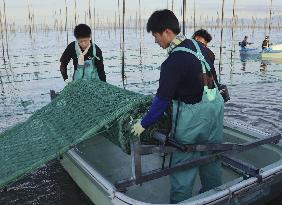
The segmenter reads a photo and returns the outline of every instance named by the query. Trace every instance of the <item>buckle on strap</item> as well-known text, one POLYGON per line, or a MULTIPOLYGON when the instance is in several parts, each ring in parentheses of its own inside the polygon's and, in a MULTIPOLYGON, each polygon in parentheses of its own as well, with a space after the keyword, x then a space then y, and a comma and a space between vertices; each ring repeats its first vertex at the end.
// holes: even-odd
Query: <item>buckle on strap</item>
POLYGON ((204 61, 205 59, 201 52, 197 52, 196 55, 196 56, 200 61, 204 61))

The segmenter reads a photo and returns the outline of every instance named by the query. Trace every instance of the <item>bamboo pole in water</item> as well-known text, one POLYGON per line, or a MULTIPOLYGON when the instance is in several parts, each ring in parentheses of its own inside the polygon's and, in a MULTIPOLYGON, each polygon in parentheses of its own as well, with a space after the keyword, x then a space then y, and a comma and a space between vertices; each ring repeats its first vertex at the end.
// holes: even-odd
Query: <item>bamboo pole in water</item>
POLYGON ((6 9, 6 5, 5 0, 3 0, 3 5, 4 19, 5 34, 6 44, 6 51, 8 59, 9 59, 9 52, 8 39, 8 35, 7 24, 6 9))
MULTIPOLYGON (((2 55, 4 63, 4 65, 6 64, 5 53, 4 39, 2 19, 2 13, 0 9, 0 29, 1 39, 2 51, 2 55)), ((4 95, 5 92, 2 79, 2 74, 1 76, 0 74, 0 79, 1 91, 1 95, 4 95)), ((1 74, 1 70, 0 73, 1 74)))
POLYGON ((91 8, 91 4, 90 0, 88 0, 88 10, 89 24, 90 28, 92 24, 92 19, 91 8))
POLYGON ((236 17, 235 12, 236 0, 233 0, 233 4, 232 15, 233 13, 232 18, 232 30, 231 34, 232 38, 231 53, 231 65, 233 62, 233 52, 235 52, 234 36, 235 22, 235 15, 236 17))
POLYGON ((7 21, 6 8, 6 4, 5 0, 3 0, 3 4, 4 18, 5 31, 6 47, 6 52, 8 60, 9 68, 13 78, 15 77, 14 72, 13 72, 11 63, 9 54, 9 50, 8 35, 8 29, 7 31, 8 26, 7 21))
POLYGON ((3 26, 2 13, 0 9, 0 24, 1 38, 2 52, 3 62, 4 60, 4 65, 6 64, 5 53, 4 37, 4 31, 3 26))
POLYGON ((116 35, 117 23, 117 19, 116 10, 115 13, 114 26, 115 33, 116 35))
POLYGON ((216 24, 216 28, 217 28, 221 27, 219 26, 220 22, 219 12, 217 10, 217 15, 216 24))
POLYGON ((196 11, 195 4, 195 0, 194 1, 194 7, 193 5, 194 9, 193 20, 194 29, 194 33, 196 30, 196 11))
POLYGON ((138 22, 139 30, 139 67, 141 75, 141 81, 144 82, 143 68, 142 63, 143 65, 142 52, 142 40, 143 42, 142 33, 142 29, 141 14, 141 0, 139 0, 139 24, 138 22))
MULTIPOLYGON (((9 62, 9 60, 7 61, 5 57, 5 45, 4 40, 5 42, 4 34, 5 30, 4 32, 5 28, 3 20, 4 22, 5 20, 1 18, 5 18, 5 14, 3 17, 1 10, 0 11, 0 23, 1 37, 2 51, 2 55, 4 63, 3 65, 7 74, 8 80, 10 82, 11 82, 9 76, 9 75, 6 69, 7 62, 9 62)), ((2 92, 3 94, 4 89, 2 80, 1 78, 2 92)), ((7 43, 7 38, 6 41, 7 43)))
POLYGON ((93 0, 93 9, 94 7, 93 12, 93 36, 95 42, 96 27, 96 11, 95 4, 95 0, 93 0))
POLYGON ((118 17, 119 15, 118 22, 118 28, 122 27, 121 26, 120 23, 120 0, 118 0, 118 17))
POLYGON ((75 2, 75 9, 74 7, 75 13, 75 27, 77 24, 77 2, 78 1, 74 0, 75 2))
MULTIPOLYGON (((118 0, 118 29, 119 31, 121 27, 121 23, 120 20, 121 20, 120 15, 120 0, 118 0)), ((120 49, 122 49, 122 37, 121 32, 119 32, 120 34, 119 38, 120 36, 120 49)))
POLYGON ((140 40, 140 44, 139 51, 141 57, 142 53, 142 32, 141 17, 141 0, 139 0, 139 24, 138 22, 139 26, 138 24, 139 28, 139 34, 140 36, 139 35, 140 40))
POLYGON ((133 27, 135 30, 136 36, 137 38, 138 32, 138 13, 136 10, 135 17, 135 26, 133 27))
POLYGON ((172 0, 172 13, 174 9, 174 0, 172 0))
POLYGON ((66 0, 65 1, 65 28, 64 29, 67 35, 67 46, 68 44, 68 11, 67 4, 66 0))
POLYGON ((221 70, 222 60, 222 54, 223 38, 223 31, 224 15, 224 6, 225 0, 222 0, 221 16, 221 38, 220 49, 220 53, 219 66, 218 71, 219 69, 219 81, 220 83, 221 73, 222 68, 221 70))
POLYGON ((183 0, 183 7, 182 5, 183 10, 182 15, 183 13, 183 29, 182 27, 183 31, 183 35, 185 35, 185 32, 186 28, 185 30, 186 24, 185 25, 186 15, 186 0, 183 0))
POLYGON ((123 9, 122 24, 122 79, 123 85, 124 87, 125 73, 125 0, 123 0, 123 9))
POLYGON ((56 27, 57 24, 56 11, 55 9, 54 14, 54 22, 53 29, 56 30, 57 26, 56 27))
POLYGON ((269 29, 268 34, 270 36, 271 29, 272 17, 272 0, 270 0, 270 5, 269 18, 269 22, 268 31, 269 29))
POLYGON ((63 30, 63 26, 62 15, 62 11, 60 7, 60 31, 62 34, 63 30))
POLYGON ((27 5, 28 3, 28 27, 30 38, 32 35, 32 31, 31 28, 32 30, 31 25, 31 20, 32 18, 30 8, 30 4, 29 0, 28 0, 27 5))
POLYGON ((254 37, 254 33, 256 26, 256 20, 254 16, 252 16, 252 37, 254 37))
POLYGON ((34 10, 33 8, 32 19, 32 31, 35 32, 35 19, 34 10))

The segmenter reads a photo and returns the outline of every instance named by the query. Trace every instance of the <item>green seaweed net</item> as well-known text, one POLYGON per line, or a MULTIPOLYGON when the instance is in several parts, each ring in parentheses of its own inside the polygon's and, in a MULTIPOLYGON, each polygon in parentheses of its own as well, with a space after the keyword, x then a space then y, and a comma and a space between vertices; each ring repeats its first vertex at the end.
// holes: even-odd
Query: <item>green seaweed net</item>
MULTIPOLYGON (((104 136, 121 148, 125 153, 130 153, 129 143, 131 136, 130 129, 133 119, 141 118, 146 112, 151 102, 151 97, 139 94, 96 80, 86 81, 82 80, 69 84, 54 100, 44 107, 37 111, 25 122, 17 125, 0 134, 0 188, 22 176, 28 172, 35 169, 65 152, 82 141, 94 137, 99 134, 104 136)), ((150 134, 153 129, 164 129, 168 130, 170 126, 170 117, 166 114, 158 123, 144 132, 140 138, 141 142, 145 144, 150 144, 154 143, 150 134)))

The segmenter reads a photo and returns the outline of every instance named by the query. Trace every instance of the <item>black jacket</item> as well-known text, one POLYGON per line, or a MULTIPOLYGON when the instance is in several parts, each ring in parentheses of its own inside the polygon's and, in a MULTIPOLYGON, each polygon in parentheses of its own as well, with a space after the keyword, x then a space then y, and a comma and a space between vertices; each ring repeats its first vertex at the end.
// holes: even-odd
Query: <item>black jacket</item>
MULTIPOLYGON (((202 67, 200 61, 192 54, 184 52, 174 52, 168 55, 170 56, 161 64, 161 70, 159 82, 159 87, 156 95, 162 99, 171 100, 179 100, 188 104, 194 104, 200 102, 202 98, 203 90, 203 82, 202 67)), ((212 60, 211 55, 208 50, 204 45, 199 43, 199 46, 205 58, 209 64, 212 70, 209 74, 210 75, 215 72, 212 60)), ((191 40, 187 39, 181 43, 178 47, 185 47, 195 51, 197 50, 191 40)))
MULTIPOLYGON (((61 65, 60 64, 60 69, 62 76, 64 80, 68 79, 67 68, 67 66, 71 59, 73 60, 74 70, 77 70, 78 60, 75 48, 75 41, 71 43, 70 43, 65 50, 62 55, 60 59, 61 65)), ((106 77, 104 69, 103 58, 101 49, 96 45, 95 44, 96 50, 96 56, 99 57, 100 60, 99 60, 95 58, 95 64, 100 80, 106 82, 106 77)), ((88 52, 84 57, 85 60, 94 57, 93 54, 93 44, 92 44, 88 52)))

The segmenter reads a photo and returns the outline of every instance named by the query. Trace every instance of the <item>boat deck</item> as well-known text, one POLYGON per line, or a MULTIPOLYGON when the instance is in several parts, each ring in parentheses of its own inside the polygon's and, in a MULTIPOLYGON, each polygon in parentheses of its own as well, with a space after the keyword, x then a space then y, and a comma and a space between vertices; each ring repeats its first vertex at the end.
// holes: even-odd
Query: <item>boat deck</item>
MULTIPOLYGON (((106 179, 112 184, 119 180, 131 177, 132 176, 131 165, 131 157, 123 152, 120 148, 114 145, 108 140, 101 136, 96 136, 78 145, 74 150, 89 166, 94 168, 106 179)), ((156 203, 160 204, 169 202, 169 190, 170 186, 169 181, 169 177, 163 177, 146 183, 145 183, 140 186, 129 187, 125 194, 129 197, 139 201, 150 203, 156 203)), ((266 170, 277 165, 282 163, 282 148, 277 145, 265 145, 234 155, 239 159, 243 160, 259 168, 266 170)), ((224 138, 226 142, 239 143, 243 143, 255 139, 255 137, 226 127, 224 131, 225 135, 224 138)), ((234 170, 223 166, 223 180, 224 184, 218 189, 224 189, 237 183, 243 180, 242 175, 234 170)), ((152 155, 147 155, 142 157, 142 171, 147 171, 161 167, 161 157, 157 154, 152 155)), ((219 190, 213 190, 199 195, 197 194, 201 187, 199 178, 198 176, 194 188, 194 196, 189 201, 200 197, 206 195, 214 193, 219 190)), ((261 136, 257 132, 257 136, 263 137, 263 133, 261 136)))

